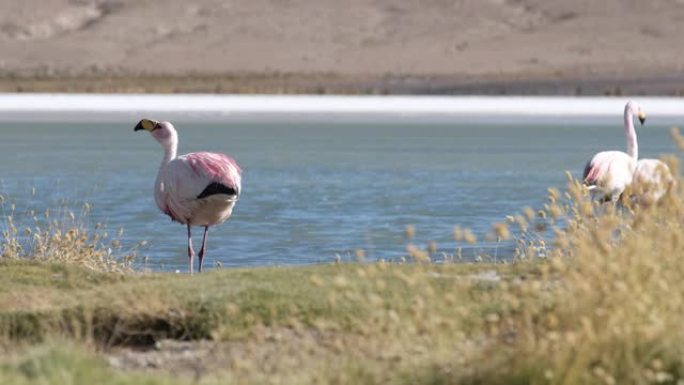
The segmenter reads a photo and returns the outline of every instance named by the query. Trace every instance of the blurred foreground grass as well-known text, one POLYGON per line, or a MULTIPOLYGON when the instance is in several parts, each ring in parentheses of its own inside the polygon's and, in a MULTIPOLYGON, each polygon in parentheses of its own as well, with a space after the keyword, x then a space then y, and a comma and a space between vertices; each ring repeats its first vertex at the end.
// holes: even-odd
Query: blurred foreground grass
MULTIPOLYGON (((103 238, 84 229, 60 229, 60 225, 33 234, 31 248, 12 241, 18 230, 7 230, 0 268, 0 384, 143 384, 319 383, 324 384, 684 384, 684 193, 681 179, 656 205, 634 206, 628 198, 618 207, 589 201, 585 187, 570 178, 567 191, 549 190, 548 202, 542 210, 527 209, 494 226, 489 236, 502 240, 521 233, 526 240, 510 264, 433 264, 429 252, 409 244, 406 264, 375 263, 219 270, 195 276, 137 273, 103 250, 103 238), (537 239, 550 231, 554 239, 537 239)), ((475 235, 456 228, 453 237, 467 241, 475 235)), ((676 160, 667 160, 678 176, 676 160)))

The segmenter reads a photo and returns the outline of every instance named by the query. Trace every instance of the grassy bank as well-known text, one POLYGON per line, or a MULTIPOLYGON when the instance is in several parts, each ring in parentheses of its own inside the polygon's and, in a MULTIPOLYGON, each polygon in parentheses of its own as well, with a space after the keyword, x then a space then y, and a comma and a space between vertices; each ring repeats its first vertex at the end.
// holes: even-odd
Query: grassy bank
POLYGON ((423 267, 392 265, 328 265, 305 267, 238 269, 208 272, 198 277, 174 274, 119 274, 95 272, 72 265, 29 262, 8 262, 0 265, 0 332, 5 341, 40 341, 57 335, 80 339, 92 339, 100 345, 149 345, 160 339, 226 339, 245 338, 255 326, 319 328, 348 332, 360 332, 378 305, 391 308, 399 315, 410 311, 413 286, 419 282, 428 286, 419 288, 439 297, 458 294, 449 292, 470 282, 469 276, 476 277, 479 270, 503 269, 503 266, 472 265, 430 265, 423 267))
MULTIPOLYGON (((92 376, 107 370, 102 362, 88 356, 87 352, 95 349, 105 353, 125 349, 151 349, 159 341, 170 339, 195 341, 209 339, 215 355, 180 372, 185 377, 208 367, 205 380, 209 382, 226 375, 250 382, 260 382, 273 377, 291 383, 319 380, 348 383, 409 379, 414 368, 425 368, 438 362, 444 363, 480 349, 484 343, 481 335, 471 340, 469 331, 480 330, 500 304, 492 299, 502 295, 495 280, 522 275, 517 266, 457 265, 337 265, 216 271, 193 277, 167 274, 148 275, 99 273, 69 265, 28 262, 11 262, 0 265, 0 329, 5 347, 25 346, 27 350, 17 357, 15 348, 6 360, 16 365, 4 365, 5 376, 29 376, 24 370, 27 364, 65 371, 64 366, 93 366, 92 376)), ((161 362, 162 369, 172 370, 171 363, 161 362)))
MULTIPOLYGON (((430 261, 430 252, 408 245, 407 264, 375 263, 219 270, 194 276, 136 273, 102 251, 101 238, 83 229, 61 229, 59 223, 45 233, 33 232, 33 248, 20 248, 9 230, 5 232, 5 252, 0 264, 0 383, 127 384, 223 383, 424 384, 680 384, 684 379, 684 286, 681 281, 684 274, 684 191, 681 179, 657 205, 635 206, 628 197, 618 207, 591 202, 583 185, 571 179, 565 192, 549 189, 548 203, 540 210, 527 209, 492 227, 491 239, 520 238, 517 258, 506 264, 439 264, 430 261), (553 239, 542 239, 549 229, 555 234, 553 239)), ((475 234, 455 228, 455 241, 474 241, 475 234)), ((684 147, 684 139, 675 132, 675 141, 684 147)), ((676 161, 669 162, 678 176, 676 161)))

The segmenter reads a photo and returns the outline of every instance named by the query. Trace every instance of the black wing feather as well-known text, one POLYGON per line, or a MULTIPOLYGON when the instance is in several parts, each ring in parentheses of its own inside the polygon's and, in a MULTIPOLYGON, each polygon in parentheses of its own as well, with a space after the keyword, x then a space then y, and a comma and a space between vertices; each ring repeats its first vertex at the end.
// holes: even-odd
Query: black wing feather
POLYGON ((219 194, 237 196, 238 192, 233 188, 217 182, 213 182, 207 186, 197 197, 197 199, 202 199, 212 195, 216 195, 219 194))

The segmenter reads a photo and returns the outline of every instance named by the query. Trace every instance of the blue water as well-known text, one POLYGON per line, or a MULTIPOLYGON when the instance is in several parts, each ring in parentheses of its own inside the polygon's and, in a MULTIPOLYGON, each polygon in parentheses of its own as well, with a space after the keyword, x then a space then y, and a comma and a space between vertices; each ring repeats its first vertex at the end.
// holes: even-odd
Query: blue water
MULTIPOLYGON (((545 201, 547 187, 565 185, 565 169, 577 175, 592 154, 603 149, 625 149, 621 118, 615 125, 531 124, 523 125, 367 123, 209 124, 177 124, 180 138, 179 154, 195 151, 224 152, 234 157, 243 168, 243 194, 230 221, 210 229, 206 264, 229 266, 297 264, 329 262, 338 258, 353 259, 355 249, 364 249, 368 260, 400 258, 405 252, 404 228, 411 224, 417 229, 413 242, 421 247, 434 239, 441 252, 450 253, 462 246, 472 253, 496 253, 501 258, 510 257, 510 248, 493 249, 494 244, 460 245, 451 238, 454 225, 471 228, 480 237, 507 215, 518 213, 524 206, 540 207, 545 201)), ((147 243, 137 251, 151 269, 185 269, 187 264, 185 229, 159 212, 153 202, 153 184, 162 155, 161 148, 147 133, 133 133, 134 121, 126 124, 0 123, 0 192, 7 198, 3 204, 5 215, 13 202, 20 213, 91 203, 92 209, 87 223, 105 223, 113 237, 123 227, 123 250, 133 249, 143 240, 147 243)), ((641 157, 653 157, 676 151, 667 134, 669 127, 650 126, 639 131, 641 157)), ((195 229, 195 246, 200 244, 201 228, 195 229)))

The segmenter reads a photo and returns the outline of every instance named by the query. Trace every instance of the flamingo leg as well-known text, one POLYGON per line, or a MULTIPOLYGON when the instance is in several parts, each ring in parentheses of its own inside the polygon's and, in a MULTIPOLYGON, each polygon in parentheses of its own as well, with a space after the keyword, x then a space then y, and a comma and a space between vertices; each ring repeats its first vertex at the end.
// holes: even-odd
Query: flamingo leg
POLYGON ((191 228, 190 224, 187 225, 188 243, 188 248, 189 268, 189 274, 193 276, 193 261, 195 253, 192 246, 191 229, 191 228))
POLYGON ((202 270, 203 259, 205 255, 206 243, 207 238, 208 226, 205 226, 202 244, 201 248, 199 252, 199 272, 203 271, 202 270))

